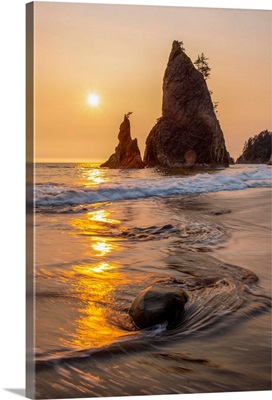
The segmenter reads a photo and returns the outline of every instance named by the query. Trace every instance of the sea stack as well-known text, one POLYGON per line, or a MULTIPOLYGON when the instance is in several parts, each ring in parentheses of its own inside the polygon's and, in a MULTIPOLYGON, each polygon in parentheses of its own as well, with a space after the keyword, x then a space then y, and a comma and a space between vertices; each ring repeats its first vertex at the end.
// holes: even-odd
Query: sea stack
POLYGON ((197 70, 191 60, 185 53, 178 41, 174 41, 164 76, 163 83, 162 117, 159 118, 147 137, 144 158, 144 162, 147 167, 161 166, 170 167, 191 166, 200 167, 229 167, 230 157, 226 149, 224 136, 216 116, 208 87, 202 73, 197 70))
POLYGON ((120 126, 118 135, 119 143, 115 149, 115 153, 111 155, 107 161, 100 166, 105 167, 112 169, 136 169, 143 168, 144 166, 136 138, 132 140, 130 130, 130 124, 129 115, 132 113, 128 112, 130 113, 124 115, 124 119, 120 126))

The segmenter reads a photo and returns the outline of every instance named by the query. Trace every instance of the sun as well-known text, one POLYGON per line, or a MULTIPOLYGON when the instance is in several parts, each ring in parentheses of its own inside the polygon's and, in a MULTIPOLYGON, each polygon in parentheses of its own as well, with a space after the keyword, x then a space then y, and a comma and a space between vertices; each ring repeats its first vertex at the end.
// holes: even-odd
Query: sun
POLYGON ((87 101, 89 105, 93 107, 97 107, 99 104, 100 100, 98 96, 94 93, 90 93, 88 96, 87 101))

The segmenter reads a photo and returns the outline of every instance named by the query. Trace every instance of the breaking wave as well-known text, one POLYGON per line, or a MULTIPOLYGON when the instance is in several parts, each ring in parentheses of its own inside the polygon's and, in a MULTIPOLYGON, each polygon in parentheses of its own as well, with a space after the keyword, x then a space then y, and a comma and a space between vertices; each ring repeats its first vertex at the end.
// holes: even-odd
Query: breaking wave
POLYGON ((48 184, 35 187, 35 202, 36 206, 57 206, 89 204, 112 201, 149 198, 154 196, 165 197, 176 195, 201 194, 212 192, 242 190, 247 188, 266 187, 271 187, 271 170, 265 166, 257 166, 244 171, 229 168, 229 169, 212 174, 208 173, 201 173, 194 176, 190 176, 158 177, 146 179, 132 179, 99 184, 90 188, 83 187, 48 184))

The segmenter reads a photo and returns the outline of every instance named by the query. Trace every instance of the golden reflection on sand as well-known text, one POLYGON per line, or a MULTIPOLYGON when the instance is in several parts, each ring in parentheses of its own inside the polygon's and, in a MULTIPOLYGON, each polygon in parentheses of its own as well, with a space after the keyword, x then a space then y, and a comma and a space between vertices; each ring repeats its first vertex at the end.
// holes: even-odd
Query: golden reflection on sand
POLYGON ((96 253, 95 255, 98 256, 103 256, 111 252, 116 246, 108 241, 108 239, 104 239, 96 238, 95 237, 91 239, 95 242, 91 245, 91 246, 96 253))
POLYGON ((90 260, 94 260, 94 257, 100 257, 100 261, 91 263, 87 265, 75 265, 71 271, 71 280, 73 284, 72 290, 80 301, 78 310, 79 318, 75 320, 75 331, 72 335, 72 346, 80 349, 92 347, 100 347, 111 343, 129 333, 124 331, 112 322, 112 314, 115 313, 114 322, 118 316, 118 312, 113 310, 112 306, 116 301, 113 296, 116 289, 128 283, 127 277, 119 270, 117 265, 105 259, 111 252, 118 249, 119 245, 115 238, 108 236, 111 229, 120 224, 120 221, 111 218, 110 212, 103 208, 90 212, 88 212, 73 219, 69 222, 77 229, 78 234, 86 236, 84 240, 90 241, 90 245, 86 251, 86 255, 91 257, 90 260))
POLYGON ((87 252, 87 255, 102 257, 108 254, 118 247, 116 240, 117 239, 106 236, 111 228, 120 224, 121 221, 110 218, 110 214, 106 209, 102 209, 90 212, 89 212, 84 215, 84 219, 79 218, 75 218, 71 220, 71 224, 79 230, 82 235, 89 236, 90 242, 90 246, 91 250, 87 252), (97 236, 100 234, 102 236, 97 236))
POLYGON ((100 210, 95 210, 97 211, 87 213, 88 217, 90 221, 94 221, 101 222, 106 224, 115 225, 119 225, 120 223, 120 221, 119 220, 115 220, 111 218, 109 218, 110 214, 109 211, 105 210, 106 209, 102 209, 100 210))
POLYGON ((112 228, 120 224, 121 221, 110 218, 110 214, 106 209, 102 209, 86 213, 83 219, 79 218, 73 218, 70 222, 79 232, 81 234, 89 237, 90 243, 90 251, 86 251, 88 256, 93 256, 102 257, 108 254, 118 247, 116 239, 111 237, 106 236, 112 228))
POLYGON ((74 218, 70 221, 71 225, 78 229, 81 234, 89 236, 100 234, 103 230, 106 235, 110 228, 119 225, 121 221, 110 218, 110 212, 104 209, 100 209, 95 211, 89 212, 84 215, 84 219, 78 218, 74 218))
POLYGON ((102 261, 96 264, 80 266, 74 266, 72 272, 74 279, 74 288, 81 303, 78 311, 80 316, 76 321, 76 329, 72 342, 72 346, 80 349, 92 347, 100 347, 111 343, 120 337, 124 336, 125 332, 112 323, 110 319, 111 309, 109 305, 113 303, 111 297, 115 289, 119 286, 127 283, 125 277, 118 271, 117 266, 102 261))

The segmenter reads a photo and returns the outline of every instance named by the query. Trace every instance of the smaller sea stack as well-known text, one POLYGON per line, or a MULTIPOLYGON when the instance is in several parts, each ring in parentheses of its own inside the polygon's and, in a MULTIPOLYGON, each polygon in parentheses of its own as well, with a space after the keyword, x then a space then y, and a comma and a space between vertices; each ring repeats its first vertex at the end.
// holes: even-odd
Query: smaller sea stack
POLYGON ((100 166, 105 167, 112 169, 135 169, 144 168, 144 166, 136 138, 132 140, 130 130, 130 122, 129 117, 130 113, 124 115, 124 119, 120 126, 118 135, 119 143, 115 149, 115 153, 111 155, 107 161, 100 166))

